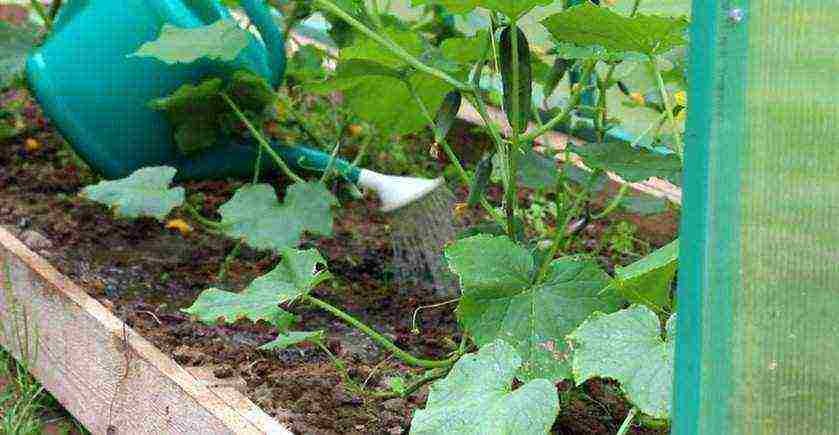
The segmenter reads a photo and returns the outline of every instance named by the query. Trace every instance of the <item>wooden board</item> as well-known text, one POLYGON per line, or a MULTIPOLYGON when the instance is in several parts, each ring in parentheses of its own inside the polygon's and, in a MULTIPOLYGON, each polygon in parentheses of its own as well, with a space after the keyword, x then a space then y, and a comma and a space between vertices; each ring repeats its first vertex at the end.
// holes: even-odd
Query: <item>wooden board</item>
POLYGON ((229 384, 215 380, 205 371, 193 371, 200 379, 181 367, 111 313, 104 307, 4 229, 0 228, 0 344, 29 368, 30 372, 78 420, 94 434, 291 434, 229 384))

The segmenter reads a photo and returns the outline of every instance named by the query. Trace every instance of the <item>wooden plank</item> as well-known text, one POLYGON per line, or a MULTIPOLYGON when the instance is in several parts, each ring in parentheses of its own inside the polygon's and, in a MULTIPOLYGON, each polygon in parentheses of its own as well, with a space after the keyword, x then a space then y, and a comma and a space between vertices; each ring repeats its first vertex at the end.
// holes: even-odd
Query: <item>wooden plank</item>
POLYGON ((235 389, 225 385, 215 389, 209 384, 198 380, 112 314, 104 307, 4 229, 0 228, 0 279, 3 294, 0 300, 0 344, 29 367, 31 372, 72 415, 94 434, 286 434, 292 433, 266 415, 235 389))

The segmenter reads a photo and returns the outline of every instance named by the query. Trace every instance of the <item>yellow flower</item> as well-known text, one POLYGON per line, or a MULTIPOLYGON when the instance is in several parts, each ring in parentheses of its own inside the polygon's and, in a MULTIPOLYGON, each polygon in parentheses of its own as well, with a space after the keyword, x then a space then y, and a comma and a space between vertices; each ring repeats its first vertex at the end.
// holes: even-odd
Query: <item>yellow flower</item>
POLYGON ((638 92, 632 92, 629 94, 629 98, 634 102, 639 105, 643 105, 646 103, 642 94, 638 92))
POLYGON ((32 138, 28 138, 25 142, 25 146, 26 150, 32 152, 36 151, 40 149, 41 145, 36 139, 32 138))
POLYGON ((469 208, 467 203, 461 202, 454 204, 454 209, 453 211, 455 216, 459 217, 460 216, 469 208))
POLYGON ((674 98, 678 106, 679 105, 685 107, 687 107, 687 95, 685 91, 681 90, 679 91, 678 91, 674 94, 674 98))
POLYGON ((175 229, 179 231, 183 236, 190 233, 194 230, 189 224, 182 219, 173 219, 168 221, 165 227, 168 229, 175 229))
POLYGON ((357 124, 352 124, 348 126, 348 132, 350 137, 355 137, 362 133, 363 129, 361 125, 357 124))

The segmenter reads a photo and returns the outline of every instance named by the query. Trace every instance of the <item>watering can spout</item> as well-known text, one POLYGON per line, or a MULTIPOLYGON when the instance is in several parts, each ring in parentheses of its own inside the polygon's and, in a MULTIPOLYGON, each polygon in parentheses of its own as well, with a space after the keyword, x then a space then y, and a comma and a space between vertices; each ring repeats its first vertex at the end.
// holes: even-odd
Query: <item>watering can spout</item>
POLYGON ((264 0, 241 0, 240 4, 246 12, 252 23, 256 26, 267 49, 268 53, 268 59, 272 76, 270 82, 275 86, 280 84, 284 75, 286 58, 285 47, 285 39, 283 33, 278 26, 264 0))

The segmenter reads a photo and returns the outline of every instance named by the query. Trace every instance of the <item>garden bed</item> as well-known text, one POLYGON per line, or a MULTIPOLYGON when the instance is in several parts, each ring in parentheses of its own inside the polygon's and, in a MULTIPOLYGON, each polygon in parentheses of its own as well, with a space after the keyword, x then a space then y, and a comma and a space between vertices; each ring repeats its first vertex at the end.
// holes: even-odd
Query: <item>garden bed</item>
MULTIPOLYGON (((36 265, 52 284, 65 290, 79 288, 96 301, 94 317, 108 317, 105 307, 130 328, 123 338, 117 319, 104 321, 113 336, 85 351, 73 341, 88 343, 94 333, 73 317, 64 317, 59 311, 48 327, 57 331, 75 331, 75 338, 66 342, 81 370, 93 369, 82 363, 97 346, 122 346, 129 342, 137 352, 150 352, 167 362, 158 371, 176 381, 172 388, 186 394, 194 383, 178 366, 200 368, 229 385, 236 385, 252 403, 297 434, 405 433, 413 410, 425 403, 424 389, 412 397, 380 400, 349 394, 340 386, 340 377, 329 359, 315 347, 295 347, 276 352, 259 351, 258 346, 275 338, 271 326, 246 322, 209 326, 192 320, 179 310, 190 305, 201 291, 210 287, 241 289, 250 280, 268 271, 277 261, 277 255, 244 249, 223 281, 216 280, 218 269, 235 242, 197 228, 189 230, 168 229, 155 220, 117 220, 104 208, 75 195, 93 179, 33 105, 25 110, 30 130, 0 144, 0 223, 46 260, 38 259, 3 232, 7 252, 36 265)), ((423 292, 400 291, 392 280, 387 217, 377 212, 373 200, 344 200, 336 215, 333 237, 306 239, 303 247, 317 247, 326 259, 335 278, 316 288, 315 296, 336 303, 382 331, 402 347, 427 356, 441 356, 454 349, 460 337, 450 308, 424 310, 420 317, 420 334, 412 333, 411 313, 418 307, 434 301, 422 297, 423 292)), ((296 306, 302 330, 327 330, 329 348, 348 363, 352 378, 372 389, 383 387, 387 378, 410 369, 377 348, 367 337, 318 310, 296 306)), ((564 399, 554 431, 559 434, 613 434, 630 409, 614 383, 596 380, 575 391, 568 383, 559 384, 564 399)), ((611 222, 624 219, 655 224, 642 226, 638 235, 657 247, 673 239, 678 219, 672 210, 642 217, 623 212, 589 224, 578 241, 580 248, 594 252, 608 270, 623 259, 597 242, 611 222)), ((243 183, 226 181, 186 182, 187 191, 203 194, 204 214, 209 216, 243 183)), ((473 146, 482 139, 469 136, 469 128, 462 125, 453 130, 453 144, 473 146)), ((166 381, 155 377, 127 389, 142 398, 143 386, 166 381)), ((63 402, 72 413, 84 408, 85 397, 76 397, 79 403, 63 402)), ((466 223, 477 219, 477 213, 468 212, 460 218, 466 223)), ((90 309, 92 302, 79 303, 86 295, 76 295, 75 303, 90 309)), ((90 428, 98 432, 119 420, 109 417, 107 425, 90 428)), ((614 182, 601 191, 602 198, 615 189, 614 182)), ((32 301, 40 311, 50 299, 32 301)), ((632 433, 660 433, 650 429, 634 428, 632 433)), ((461 187, 454 192, 462 200, 468 193, 461 187)), ((156 395, 147 399, 150 406, 160 402, 156 395)), ((217 411, 216 418, 224 425, 224 411, 217 411)), ((128 425, 135 413, 120 416, 128 425)), ((60 374, 43 372, 39 376, 47 379, 60 374)), ((125 358, 113 364, 125 366, 125 358)), ((53 391, 60 400, 70 400, 53 391)))

